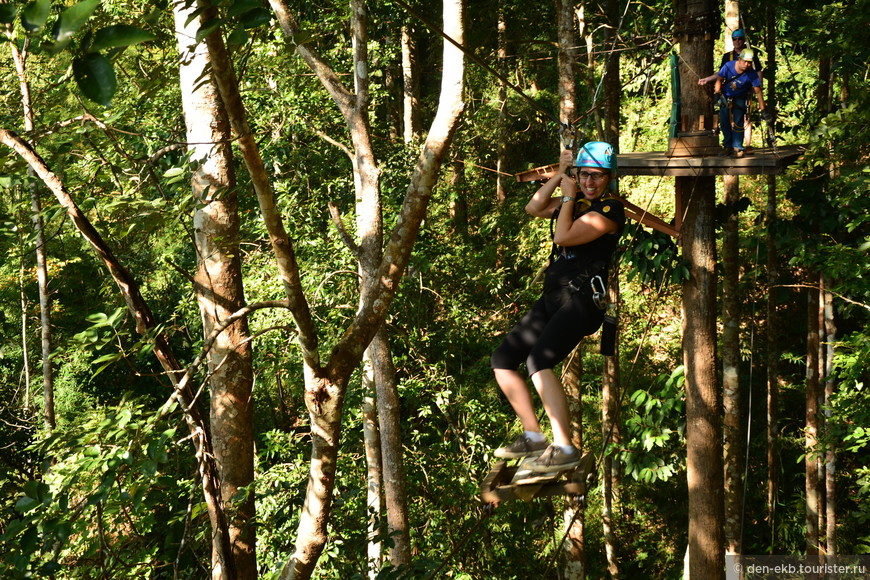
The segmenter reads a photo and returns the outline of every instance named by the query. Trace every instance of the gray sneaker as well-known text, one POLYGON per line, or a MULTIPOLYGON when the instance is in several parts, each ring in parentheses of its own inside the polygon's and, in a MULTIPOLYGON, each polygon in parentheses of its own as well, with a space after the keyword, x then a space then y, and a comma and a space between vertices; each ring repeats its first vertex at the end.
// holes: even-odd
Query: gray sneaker
POLYGON ((549 473, 556 472, 572 468, 580 464, 580 454, 576 448, 572 448, 572 452, 566 452, 562 450, 561 446, 553 445, 549 445, 545 451, 536 459, 526 462, 526 467, 532 471, 538 473, 549 473))
POLYGON ((550 443, 545 439, 539 442, 535 442, 529 439, 525 434, 521 434, 512 444, 498 448, 494 453, 497 458, 512 458, 535 457, 543 453, 550 443))

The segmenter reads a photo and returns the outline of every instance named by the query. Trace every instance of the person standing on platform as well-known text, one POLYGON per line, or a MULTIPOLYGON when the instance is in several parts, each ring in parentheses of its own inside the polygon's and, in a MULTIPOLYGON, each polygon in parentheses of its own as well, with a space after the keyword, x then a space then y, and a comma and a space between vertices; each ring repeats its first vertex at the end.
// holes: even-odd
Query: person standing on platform
POLYGON ((760 75, 751 67, 755 56, 753 49, 743 49, 737 60, 726 62, 717 73, 714 94, 714 106, 719 107, 719 126, 722 136, 723 156, 734 156, 739 158, 744 156, 744 134, 752 93, 757 97, 762 118, 767 122, 772 122, 772 117, 767 109, 762 93, 760 75))
MULTIPOLYGON (((745 30, 737 28, 731 35, 733 49, 723 54, 719 65, 719 69, 728 62, 738 60, 740 54, 744 48, 748 48, 745 30)), ((751 140, 752 130, 751 120, 747 117, 745 120, 744 139, 744 148, 748 148, 751 140)), ((702 86, 714 82, 719 74, 715 73, 707 77, 698 80, 698 84, 702 86)), ((761 65, 757 51, 752 62, 752 67, 758 74, 761 78, 761 65)))

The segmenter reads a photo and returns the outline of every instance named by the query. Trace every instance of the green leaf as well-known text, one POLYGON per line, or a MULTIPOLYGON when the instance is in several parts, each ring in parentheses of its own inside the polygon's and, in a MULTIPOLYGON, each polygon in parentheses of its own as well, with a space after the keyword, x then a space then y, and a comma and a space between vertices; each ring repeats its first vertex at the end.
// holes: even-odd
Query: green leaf
POLYGON ((197 43, 201 42, 208 36, 222 25, 221 19, 217 18, 210 20, 206 23, 197 31, 195 39, 197 43))
POLYGON ((26 31, 31 32, 41 29, 45 24, 50 13, 50 0, 36 0, 29 4, 22 10, 21 17, 21 21, 23 26, 26 31))
POLYGON ((60 43, 68 42, 72 37, 88 20, 96 8, 99 6, 100 0, 85 0, 68 8, 62 12, 54 28, 54 39, 60 43))
POLYGON ((240 19, 240 20, 245 29, 249 29, 268 24, 271 20, 272 15, 271 11, 261 7, 244 14, 240 19))
POLYGON ((25 513, 39 506, 41 502, 35 499, 26 496, 18 499, 15 505, 15 510, 21 513, 25 513))
POLYGON ((116 79, 113 67, 109 59, 99 53, 91 53, 73 60, 73 72, 80 89, 85 96, 101 105, 109 107, 116 89, 116 79))
POLYGON ((258 8, 262 8, 262 5, 256 0, 235 0, 227 11, 227 16, 231 18, 244 14, 258 8))
POLYGON ((241 45, 245 44, 248 40, 248 35, 245 30, 243 26, 237 26, 233 31, 227 38, 227 43, 231 45, 241 45))
POLYGON ((131 25, 122 25, 118 24, 102 28, 95 33, 93 42, 89 48, 89 52, 98 52, 102 49, 124 47, 156 39, 156 35, 131 25))
POLYGON ((5 24, 12 24, 16 16, 17 12, 16 6, 13 4, 0 4, 0 23, 5 24))

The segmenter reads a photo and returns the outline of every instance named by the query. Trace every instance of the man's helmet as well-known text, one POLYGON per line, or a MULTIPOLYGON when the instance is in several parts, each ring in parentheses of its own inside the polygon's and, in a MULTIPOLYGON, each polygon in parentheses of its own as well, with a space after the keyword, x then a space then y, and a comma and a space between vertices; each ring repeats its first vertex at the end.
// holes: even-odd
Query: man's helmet
POLYGON ((575 163, 575 167, 588 167, 601 169, 609 171, 615 171, 616 167, 616 159, 611 145, 605 142, 596 141, 592 141, 584 144, 578 153, 575 163))
POLYGON ((748 48, 741 50, 739 56, 739 60, 742 60, 752 62, 755 57, 754 51, 748 48))
POLYGON ((732 35, 732 39, 742 38, 745 39, 746 35, 743 29, 737 29, 733 31, 732 35))

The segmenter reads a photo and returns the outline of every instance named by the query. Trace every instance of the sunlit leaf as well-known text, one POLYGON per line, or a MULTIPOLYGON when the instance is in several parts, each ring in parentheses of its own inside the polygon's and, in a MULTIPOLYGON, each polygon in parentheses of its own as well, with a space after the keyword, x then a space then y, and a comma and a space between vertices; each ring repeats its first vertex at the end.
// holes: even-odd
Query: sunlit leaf
POLYGON ((100 0, 85 0, 68 8, 62 12, 54 28, 53 35, 57 42, 62 43, 69 40, 88 20, 96 8, 99 6, 100 0))
POLYGON ((156 39, 156 35, 131 25, 119 25, 106 26, 100 29, 95 33, 93 42, 90 47, 90 52, 98 52, 107 48, 116 48, 129 46, 156 39))

